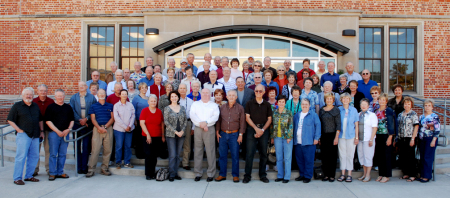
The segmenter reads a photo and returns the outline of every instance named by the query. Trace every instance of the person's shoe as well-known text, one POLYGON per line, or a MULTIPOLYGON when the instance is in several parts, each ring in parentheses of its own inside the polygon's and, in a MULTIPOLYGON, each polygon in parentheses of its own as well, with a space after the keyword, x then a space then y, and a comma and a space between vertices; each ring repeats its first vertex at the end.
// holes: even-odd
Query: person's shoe
POLYGON ((311 179, 304 178, 303 183, 308 183, 312 180, 311 179))
POLYGON ((94 174, 94 171, 91 171, 86 174, 86 178, 90 178, 90 177, 94 176, 95 172, 94 174))
POLYGON ((34 172, 32 176, 35 177, 38 175, 38 172, 34 172))
POLYGON ((188 166, 184 166, 183 169, 187 170, 191 170, 192 169, 188 166))
POLYGON ((112 175, 110 171, 108 170, 104 170, 102 169, 100 173, 103 175, 107 176, 111 176, 112 175))
POLYGON ((122 164, 118 163, 114 166, 116 166, 116 169, 121 169, 121 165, 122 164))
POLYGON ((110 161, 108 166, 114 166, 115 164, 115 162, 111 161, 110 161))
POLYGON ((243 182, 245 184, 249 183, 251 180, 250 178, 246 177, 244 177, 243 182))
POLYGON ((183 179, 179 176, 177 175, 173 178, 177 180, 181 180, 183 179))
POLYGON ((235 183, 239 183, 240 179, 239 181, 239 177, 233 177, 233 182, 235 183))
POLYGON ((63 175, 57 175, 56 178, 60 178, 67 179, 70 177, 66 174, 61 174, 63 175))
POLYGON ((305 179, 306 178, 302 176, 298 176, 300 177, 295 178, 295 181, 304 181, 305 179))
POLYGON ((87 174, 88 172, 89 171, 82 170, 78 170, 78 174, 87 174))
POLYGON ((33 177, 29 178, 23 180, 25 181, 38 182, 39 182, 39 179, 37 179, 33 177))
POLYGON ((134 168, 134 167, 130 162, 129 164, 125 164, 124 167, 127 168, 134 168))
POLYGON ((212 177, 208 177, 207 180, 207 182, 210 182, 214 180, 214 178, 212 177))
POLYGON ((53 175, 49 175, 49 179, 47 180, 52 181, 53 181, 57 178, 53 175))
POLYGON ((150 176, 146 176, 146 180, 152 180, 152 177, 150 176))
POLYGON ((197 182, 201 180, 201 177, 195 177, 195 181, 197 182))
POLYGON ((25 183, 21 180, 17 180, 13 182, 15 183, 13 184, 20 185, 25 185, 25 183))
POLYGON ((329 177, 325 177, 321 180, 324 181, 328 181, 329 179, 329 177))
POLYGON ((283 180, 283 183, 288 183, 290 181, 288 180, 283 180))
POLYGON ((269 179, 268 181, 267 177, 264 177, 259 180, 262 181, 264 183, 269 183, 269 179))
POLYGON ((169 181, 172 182, 174 181, 174 177, 169 177, 169 181))
POLYGON ((274 181, 277 182, 279 182, 285 180, 282 178, 278 178, 274 181))
POLYGON ((214 180, 218 182, 219 182, 223 180, 226 180, 226 177, 220 176, 219 176, 214 180))

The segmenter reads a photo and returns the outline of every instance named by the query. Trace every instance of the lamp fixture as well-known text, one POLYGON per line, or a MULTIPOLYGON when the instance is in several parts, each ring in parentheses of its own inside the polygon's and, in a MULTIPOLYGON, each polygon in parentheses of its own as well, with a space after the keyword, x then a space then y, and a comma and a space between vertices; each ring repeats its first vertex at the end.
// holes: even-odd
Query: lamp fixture
POLYGON ((155 28, 147 28, 146 31, 146 35, 159 35, 159 29, 155 28))

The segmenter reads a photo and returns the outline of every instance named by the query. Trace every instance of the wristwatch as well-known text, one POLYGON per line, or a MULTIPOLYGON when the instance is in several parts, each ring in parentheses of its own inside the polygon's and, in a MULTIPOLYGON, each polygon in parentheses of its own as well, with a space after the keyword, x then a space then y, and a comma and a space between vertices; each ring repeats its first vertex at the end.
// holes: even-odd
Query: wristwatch
POLYGON ((244 134, 240 133, 239 132, 239 136, 242 136, 244 134))

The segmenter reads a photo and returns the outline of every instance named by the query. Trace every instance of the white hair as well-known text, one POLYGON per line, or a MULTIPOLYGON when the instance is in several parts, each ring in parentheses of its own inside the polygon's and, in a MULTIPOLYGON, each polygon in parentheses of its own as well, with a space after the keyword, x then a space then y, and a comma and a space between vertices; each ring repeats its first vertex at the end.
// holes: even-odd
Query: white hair
POLYGON ((183 86, 187 89, 187 85, 183 83, 180 83, 178 87, 179 89, 182 85, 183 86))
POLYGON ((353 63, 349 61, 349 62, 346 63, 346 67, 349 63, 350 64, 353 66, 355 65, 353 63))
POLYGON ((233 89, 231 90, 229 90, 226 94, 228 97, 230 93, 235 93, 237 96, 237 91, 233 89))
POLYGON ((190 55, 194 56, 195 59, 195 55, 192 53, 188 53, 186 56, 187 59, 189 56, 190 55))
POLYGON ((114 61, 113 60, 110 64, 110 65, 113 64, 116 66, 118 66, 118 64, 114 61))
POLYGON ((175 62, 175 59, 172 57, 171 56, 168 60, 168 62, 173 61, 175 62))
POLYGON ((206 61, 202 64, 205 65, 207 63, 209 65, 211 65, 211 63, 206 61))
POLYGON ((284 61, 284 63, 288 62, 291 63, 291 60, 288 59, 284 61))
POLYGON ((333 83, 330 81, 326 81, 326 83, 325 81, 323 85, 325 88, 325 85, 331 85, 329 86, 333 87, 333 83))
POLYGON ((154 98, 157 102, 158 100, 158 99, 156 95, 154 94, 150 94, 148 101, 149 100, 152 98, 154 98))
POLYGON ((201 89, 201 82, 197 80, 196 80, 192 82, 191 85, 198 84, 201 89))
MULTIPOLYGON (((48 86, 44 84, 41 84, 37 86, 37 90, 38 89, 41 87, 43 87, 47 90, 48 90, 48 86)), ((34 90, 33 89, 33 91, 34 91, 34 90)))
POLYGON ((221 60, 226 59, 228 60, 226 61, 229 61, 228 57, 224 56, 221 58, 221 60))
POLYGON ((141 62, 137 61, 136 61, 134 65, 139 64, 139 66, 142 66, 141 62))
POLYGON ((271 58, 268 56, 267 55, 264 59, 264 60, 268 58, 271 62, 271 58))
POLYGON ((87 86, 86 82, 84 81, 79 81, 78 84, 82 83, 82 84, 87 86))
POLYGON ((65 93, 63 89, 56 89, 55 92, 55 96, 56 94, 56 93, 60 92, 64 94, 65 96, 65 93))
POLYGON ((162 80, 162 75, 163 74, 157 73, 153 76, 155 77, 159 75, 161 78, 162 80))
POLYGON ((123 75, 123 73, 124 75, 123 70, 119 69, 117 69, 115 73, 117 76, 118 71, 119 72, 123 75))
POLYGON ((22 94, 22 96, 23 94, 24 96, 26 91, 31 91, 34 96, 34 89, 31 87, 27 87, 23 89, 22 94))

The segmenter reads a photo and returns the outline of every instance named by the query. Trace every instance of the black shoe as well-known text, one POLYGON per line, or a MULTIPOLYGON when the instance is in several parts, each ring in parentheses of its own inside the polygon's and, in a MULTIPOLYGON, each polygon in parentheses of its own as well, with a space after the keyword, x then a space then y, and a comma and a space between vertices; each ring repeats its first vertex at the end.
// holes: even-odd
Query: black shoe
POLYGON ((169 177, 169 181, 172 182, 174 181, 174 177, 169 177))
POLYGON ((331 178, 327 181, 332 182, 336 181, 335 180, 335 178, 331 178))
POLYGON ((173 178, 177 180, 181 180, 183 179, 179 176, 177 175, 173 178))
POLYGON ((304 178, 303 183, 308 183, 312 180, 311 179, 304 178))
POLYGON ((265 177, 264 177, 259 180, 265 183, 269 183, 269 180, 265 177))
POLYGON ((154 179, 150 176, 146 176, 146 180, 151 180, 154 179))
POLYGON ((243 179, 243 182, 244 184, 249 183, 251 179, 246 177, 243 179))
POLYGON ((36 177, 38 174, 38 172, 36 172, 31 176, 36 177))
POLYGON ((87 174, 87 171, 82 170, 78 170, 78 174, 87 174))
POLYGON ((274 181, 277 182, 284 181, 284 179, 282 178, 278 178, 274 181))
POLYGON ((288 183, 290 181, 288 180, 283 180, 283 183, 288 183))
POLYGON ((195 177, 195 181, 197 182, 201 180, 201 177, 195 177))
POLYGON ((321 180, 324 181, 328 181, 329 179, 329 177, 325 177, 321 180))
POLYGON ((184 166, 183 169, 187 170, 191 170, 192 169, 188 166, 184 166))
POLYGON ((304 181, 306 178, 302 176, 300 176, 296 178, 295 177, 295 181, 304 181))
POLYGON ((214 180, 214 178, 212 177, 208 177, 207 180, 207 182, 210 182, 214 180))

